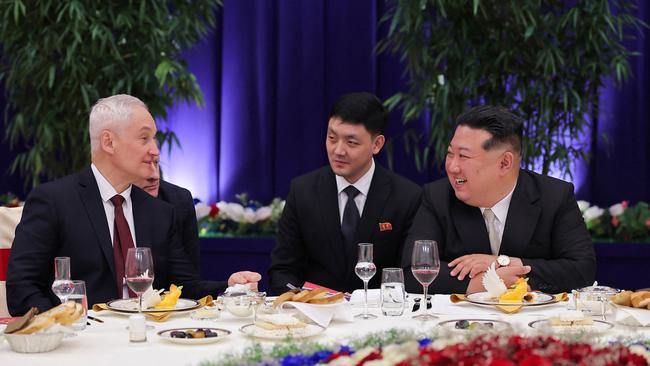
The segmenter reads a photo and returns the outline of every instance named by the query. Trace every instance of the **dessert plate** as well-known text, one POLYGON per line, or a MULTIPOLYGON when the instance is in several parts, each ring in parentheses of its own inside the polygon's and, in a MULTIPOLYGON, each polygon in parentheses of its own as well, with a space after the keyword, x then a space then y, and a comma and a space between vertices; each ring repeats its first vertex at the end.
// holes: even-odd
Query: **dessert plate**
MULTIPOLYGON (((127 314, 138 313, 138 300, 134 298, 132 299, 119 299, 110 301, 106 304, 108 309, 117 313, 127 314)), ((177 312, 190 311, 198 308, 201 306, 198 301, 190 299, 179 298, 174 309, 143 309, 143 313, 154 313, 177 312)))
POLYGON ((465 300, 471 303, 482 305, 487 305, 491 306, 498 305, 531 306, 537 306, 546 305, 554 303, 559 301, 553 296, 549 294, 538 292, 531 292, 533 295, 533 299, 529 302, 525 301, 521 303, 501 303, 496 299, 491 296, 488 292, 481 292, 470 294, 465 296, 465 300))
POLYGON ((325 331, 325 328, 316 324, 308 324, 303 328, 289 328, 273 330, 269 330, 258 327, 251 323, 245 325, 240 328, 240 331, 247 336, 254 338, 272 340, 283 340, 288 338, 297 339, 315 336, 325 331))
POLYGON ((511 330, 510 324, 504 321, 499 320, 487 319, 454 319, 454 320, 441 321, 438 325, 444 329, 452 331, 464 332, 499 332, 511 330), (474 323, 478 323, 478 327, 473 329, 467 328, 457 328, 456 324, 461 321, 465 321, 470 324, 474 323))
POLYGON ((203 327, 199 329, 209 330, 218 335, 214 337, 196 338, 176 338, 171 336, 171 333, 175 331, 180 331, 184 332, 189 331, 195 331, 200 328, 181 328, 167 329, 157 332, 157 335, 162 339, 171 342, 181 344, 203 344, 214 343, 223 340, 231 334, 231 331, 225 329, 217 328, 209 328, 203 327))
POLYGON ((601 333, 606 331, 614 327, 614 324, 606 321, 600 320, 593 320, 593 323, 589 325, 552 325, 549 319, 543 319, 530 322, 528 326, 534 329, 541 330, 549 330, 553 332, 564 333, 576 333, 580 332, 589 333, 601 333))

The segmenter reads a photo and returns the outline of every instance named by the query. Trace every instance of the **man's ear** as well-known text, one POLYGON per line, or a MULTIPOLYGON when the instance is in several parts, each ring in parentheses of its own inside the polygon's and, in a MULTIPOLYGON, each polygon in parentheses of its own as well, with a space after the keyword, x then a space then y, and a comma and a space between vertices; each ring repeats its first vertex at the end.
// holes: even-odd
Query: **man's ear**
POLYGON ((115 149, 114 142, 115 144, 114 137, 115 137, 112 131, 108 130, 103 130, 100 134, 100 146, 103 151, 111 155, 114 154, 115 149))
POLYGON ((504 152, 499 163, 499 167, 502 173, 505 173, 513 169, 514 165, 514 155, 511 151, 507 150, 509 151, 504 152))
POLYGON ((373 155, 375 155, 379 153, 383 147, 385 143, 385 136, 383 135, 379 135, 373 138, 373 155))

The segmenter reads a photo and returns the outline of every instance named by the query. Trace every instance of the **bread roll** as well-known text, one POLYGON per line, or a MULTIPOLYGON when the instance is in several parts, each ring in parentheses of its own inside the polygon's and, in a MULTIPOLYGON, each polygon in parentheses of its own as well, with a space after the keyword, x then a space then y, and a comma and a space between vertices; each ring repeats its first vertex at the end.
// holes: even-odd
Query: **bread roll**
POLYGON ((338 293, 327 297, 321 298, 312 298, 309 302, 309 303, 314 304, 328 304, 340 302, 344 299, 344 294, 340 292, 338 293))
POLYGON ((621 291, 623 292, 617 294, 612 297, 611 301, 616 304, 618 305, 627 306, 631 306, 631 295, 634 293, 631 291, 621 291))
POLYGON ((633 307, 638 308, 643 308, 647 307, 650 302, 650 291, 639 291, 632 294, 631 295, 631 303, 633 307))
POLYGON ((277 297, 273 302, 273 307, 276 307, 287 301, 290 301, 293 297, 295 295, 293 291, 289 291, 287 292, 286 292, 277 297))

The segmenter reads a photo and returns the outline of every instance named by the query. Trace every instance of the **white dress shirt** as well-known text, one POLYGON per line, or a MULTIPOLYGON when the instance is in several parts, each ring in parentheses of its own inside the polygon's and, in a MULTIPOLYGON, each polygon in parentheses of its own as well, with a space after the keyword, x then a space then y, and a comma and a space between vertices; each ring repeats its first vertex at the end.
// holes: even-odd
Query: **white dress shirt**
POLYGON ((349 182, 341 176, 336 175, 336 179, 338 196, 340 219, 340 223, 342 223, 344 211, 348 199, 347 194, 342 191, 350 185, 352 185, 361 192, 354 199, 358 209, 360 217, 362 216, 363 210, 375 169, 374 159, 372 159, 370 169, 358 180, 353 184, 349 182))
MULTIPOLYGON (((511 191, 501 200, 494 205, 490 208, 495 216, 495 224, 497 233, 499 238, 499 242, 501 242, 504 230, 508 212, 513 193, 516 186, 516 181, 515 184, 511 191)), ((482 215, 487 208, 480 207, 481 213, 482 215)), ((484 222, 488 228, 488 223, 484 217, 484 222)))

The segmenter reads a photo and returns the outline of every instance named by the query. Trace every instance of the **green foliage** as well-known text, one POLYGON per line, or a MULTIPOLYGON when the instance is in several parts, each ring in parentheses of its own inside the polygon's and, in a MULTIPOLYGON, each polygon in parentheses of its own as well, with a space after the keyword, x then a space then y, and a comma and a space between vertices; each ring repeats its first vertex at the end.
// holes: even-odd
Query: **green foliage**
POLYGON ((570 175, 571 163, 576 159, 588 159, 584 146, 575 144, 590 122, 588 115, 596 119, 598 115, 598 90, 605 76, 611 75, 619 83, 631 74, 627 58, 636 54, 623 47, 622 40, 634 38, 630 31, 640 32, 645 23, 634 16, 635 8, 630 0, 550 1, 532 0, 507 1, 497 0, 389 0, 389 9, 382 21, 389 26, 389 35, 379 43, 378 50, 398 53, 405 65, 410 87, 409 92, 396 94, 385 102, 392 109, 401 107, 404 122, 423 119, 427 122, 424 131, 403 136, 412 151, 419 170, 444 160, 456 117, 470 105, 486 104, 501 105, 512 109, 525 119, 524 166, 547 174, 551 165, 557 165, 565 175, 570 175))
POLYGON ((636 205, 628 207, 624 210, 622 214, 618 216, 618 222, 615 231, 615 237, 620 240, 629 241, 650 241, 650 209, 647 203, 643 202, 638 202, 636 205))
MULTIPOLYGON (((187 70, 187 62, 180 57, 182 49, 192 46, 215 25, 215 11, 222 1, 216 0, 181 1, 177 0, 159 1, 150 0, 108 1, 75 0, 67 1, 45 0, 39 1, 5 0, 0 2, 0 81, 4 82, 8 104, 5 113, 5 136, 12 148, 21 151, 12 163, 11 172, 19 172, 29 184, 36 185, 42 179, 51 179, 69 174, 89 163, 88 114, 93 103, 99 98, 120 93, 131 94, 143 100, 155 117, 166 117, 166 109, 181 100, 203 104, 203 97, 194 75, 187 70)), ((176 137, 167 130, 167 140, 170 144, 176 137)))

